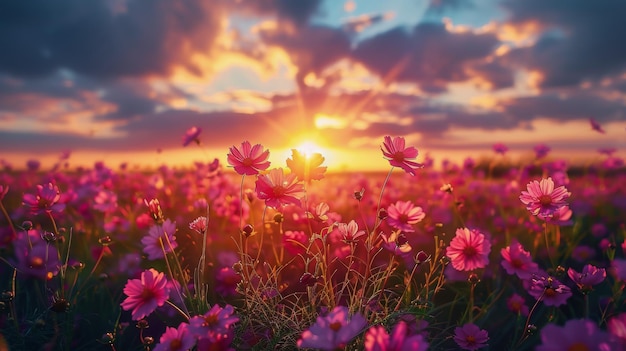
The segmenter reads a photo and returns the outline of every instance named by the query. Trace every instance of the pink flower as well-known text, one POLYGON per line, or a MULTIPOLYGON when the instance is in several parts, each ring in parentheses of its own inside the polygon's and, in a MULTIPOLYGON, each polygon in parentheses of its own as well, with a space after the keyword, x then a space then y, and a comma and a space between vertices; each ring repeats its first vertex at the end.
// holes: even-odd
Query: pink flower
POLYGON ((545 220, 550 218, 562 207, 567 205, 566 199, 571 195, 563 185, 555 189, 553 179, 551 178, 543 179, 539 182, 535 180, 531 182, 527 185, 527 191, 522 191, 520 197, 520 201, 526 205, 531 214, 537 216, 541 219, 545 220))
POLYGON ((531 285, 530 284, 529 294, 535 298, 544 302, 545 306, 559 306, 565 304, 568 298, 572 296, 571 289, 554 278, 538 272, 530 281, 531 285))
POLYGON ((613 335, 621 340, 622 344, 626 347, 626 311, 610 319, 607 324, 608 331, 613 335))
POLYGON ((203 216, 200 216, 193 221, 189 224, 189 228, 197 232, 202 235, 206 234, 208 227, 208 218, 203 216))
POLYGON ((538 351, 584 350, 593 351, 619 351, 621 349, 616 339, 609 334, 599 329, 595 322, 585 319, 579 320, 568 320, 562 327, 554 324, 547 324, 541 331, 541 338, 542 344, 535 349, 538 351))
POLYGON ((346 243, 355 242, 361 237, 365 235, 365 232, 363 230, 359 231, 358 224, 352 219, 348 224, 344 223, 337 223, 337 229, 346 243))
POLYGON ((161 225, 158 224, 151 227, 148 234, 141 239, 141 243, 144 245, 143 250, 148 256, 148 260, 154 260, 164 258, 164 253, 171 253, 178 246, 175 235, 176 229, 176 223, 171 221, 168 219, 161 225))
POLYGON ((346 347, 350 341, 360 334, 367 324, 366 320, 361 314, 357 313, 350 317, 348 308, 344 306, 337 306, 327 315, 323 317, 319 316, 313 325, 302 333, 301 337, 297 342, 298 348, 313 348, 323 350, 333 350, 346 347))
POLYGON ((467 350, 477 350, 486 346, 489 339, 487 330, 481 330, 479 327, 472 323, 468 323, 460 327, 456 327, 455 330, 454 340, 462 349, 467 350))
POLYGON ((501 254, 503 258, 501 265, 504 267, 508 274, 516 274, 521 279, 529 279, 538 269, 538 265, 532 261, 530 253, 524 249, 518 241, 514 239, 511 244, 511 245, 505 248, 501 249, 501 254))
POLYGON ((165 331, 160 338, 159 344, 154 348, 154 351, 183 351, 191 349, 195 344, 195 339, 188 330, 188 324, 183 322, 177 328, 167 327, 165 331))
POLYGON ((395 204, 391 204, 387 209, 387 223, 393 227, 406 232, 415 232, 413 226, 425 218, 425 214, 421 207, 416 207, 411 201, 397 201, 395 204))
POLYGON ((260 175, 256 181, 256 192, 259 199, 264 200, 267 206, 275 208, 280 208, 284 205, 289 204, 301 205, 300 199, 304 194, 304 188, 302 184, 297 182, 295 174, 283 175, 283 168, 271 169, 268 174, 260 175))
POLYGON ((308 238, 304 231, 285 231, 282 238, 283 245, 288 252, 295 256, 301 254, 305 254, 308 242, 308 238))
POLYGON ((269 150, 263 150, 263 146, 259 144, 252 146, 249 141, 244 141, 241 145, 241 150, 234 146, 229 148, 230 151, 227 156, 227 161, 229 165, 233 166, 236 172, 241 175, 255 175, 260 173, 258 172, 265 170, 270 166, 270 162, 268 161, 269 155, 269 150))
POLYGON ((23 203, 30 207, 32 213, 56 212, 60 212, 64 210, 66 205, 58 202, 61 199, 60 192, 57 186, 51 183, 44 185, 37 185, 37 195, 29 194, 23 194, 23 203))
POLYGON ((515 313, 520 314, 523 316, 528 316, 529 312, 529 308, 528 307, 525 303, 525 299, 521 296, 517 294, 513 294, 508 300, 507 298, 507 308, 511 311, 515 313))
POLYGON ((383 326, 374 326, 368 329, 365 335, 365 351, 426 351, 429 345, 424 339, 424 337, 420 334, 410 336, 407 325, 404 321, 400 321, 396 325, 391 333, 389 335, 383 326))
POLYGON ((405 139, 402 137, 394 137, 393 139, 389 136, 384 136, 384 142, 381 148, 384 158, 388 160, 391 166, 400 167, 413 176, 415 175, 415 170, 423 167, 424 165, 413 161, 418 155, 418 150, 414 147, 405 148, 405 139))
POLYGON ((319 180, 323 179, 326 171, 328 167, 321 167, 321 165, 325 159, 320 153, 314 153, 311 155, 303 155, 297 149, 292 149, 292 158, 286 160, 288 168, 302 181, 319 180))
POLYGON ((202 130, 201 128, 194 126, 189 129, 186 132, 183 136, 182 141, 183 139, 183 147, 188 146, 191 142, 195 142, 200 145, 200 141, 198 138, 202 130))
POLYGON ((583 267, 582 273, 579 273, 572 268, 568 268, 568 275, 577 285, 580 290, 586 292, 592 290, 592 286, 599 284, 605 280, 606 276, 606 270, 603 268, 598 268, 590 264, 588 264, 583 267))
POLYGON ((128 297, 121 303, 121 307, 125 310, 132 310, 132 320, 139 320, 150 314, 158 307, 163 305, 169 296, 169 289, 167 286, 167 280, 164 274, 152 268, 141 273, 141 279, 130 279, 126 284, 123 291, 128 297))
POLYGON ((491 243, 487 240, 483 234, 475 230, 470 231, 468 228, 458 228, 455 236, 446 250, 446 255, 451 261, 454 268, 460 271, 468 271, 485 267, 489 261, 488 257, 491 249, 491 243))
POLYGON ((232 335, 233 331, 233 325, 240 320, 238 317, 234 315, 234 309, 232 305, 227 305, 223 308, 216 304, 207 312, 201 316, 195 316, 190 319, 189 324, 189 330, 197 339, 204 339, 217 340, 226 335, 232 335))

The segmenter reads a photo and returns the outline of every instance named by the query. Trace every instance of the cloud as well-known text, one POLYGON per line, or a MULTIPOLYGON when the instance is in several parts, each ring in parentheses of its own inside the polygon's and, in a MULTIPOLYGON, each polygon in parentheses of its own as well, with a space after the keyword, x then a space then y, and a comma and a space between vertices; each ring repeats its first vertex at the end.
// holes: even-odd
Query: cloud
POLYGON ((97 77, 164 75, 171 73, 173 65, 180 65, 191 71, 198 71, 189 58, 195 52, 209 53, 220 28, 220 12, 203 0, 190 0, 182 2, 142 0, 129 1, 114 9, 106 0, 60 0, 54 1, 36 0, 28 2, 1 2, 0 7, 0 49, 3 53, 0 57, 0 72, 22 77, 34 77, 47 75, 63 68, 82 74, 97 77))
POLYGON ((501 3, 509 13, 508 23, 521 27, 526 26, 530 23, 535 23, 543 29, 542 34, 534 45, 511 50, 506 57, 519 67, 530 70, 540 71, 542 78, 539 85, 544 88, 577 85, 587 80, 598 80, 622 72, 626 69, 626 50, 623 35, 626 31, 626 22, 623 17, 626 12, 626 1, 612 1, 592 2, 584 0, 554 0, 550 1, 536 0, 508 0, 501 3))
MULTIPOLYGON (((408 82, 418 84, 424 90, 434 92, 442 92, 446 90, 446 85, 451 82, 461 82, 471 79, 468 69, 472 64, 479 63, 491 54, 498 43, 496 36, 489 33, 478 34, 471 32, 449 32, 442 23, 422 23, 409 30, 402 28, 396 28, 360 42, 353 53, 353 58, 364 65, 387 82, 408 82)), ((500 77, 496 86, 503 86, 502 82, 507 80, 500 77)))

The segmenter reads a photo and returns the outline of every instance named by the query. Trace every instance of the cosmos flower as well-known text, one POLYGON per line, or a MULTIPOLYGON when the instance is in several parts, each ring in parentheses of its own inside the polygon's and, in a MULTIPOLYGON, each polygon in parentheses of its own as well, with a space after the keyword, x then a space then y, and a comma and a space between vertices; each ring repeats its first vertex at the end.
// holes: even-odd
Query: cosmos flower
POLYGON ((32 213, 56 212, 60 212, 64 210, 66 205, 58 202, 61 198, 59 190, 57 186, 51 183, 43 185, 37 185, 37 194, 23 194, 23 204, 29 206, 32 213))
POLYGON ((483 234, 475 230, 470 230, 467 228, 460 228, 456 230, 456 235, 451 241, 446 250, 446 255, 451 261, 453 267, 460 271, 468 271, 485 267, 489 261, 488 257, 491 249, 491 243, 487 240, 483 234))
POLYGON ((554 183, 552 178, 543 178, 540 182, 535 180, 527 184, 527 191, 522 191, 520 197, 520 201, 526 205, 531 214, 536 216, 543 220, 551 218, 560 208, 567 205, 566 199, 571 195, 563 185, 555 189, 554 183))
POLYGON ((501 143, 497 143, 492 146, 494 151, 499 154, 500 154, 504 155, 509 149, 505 144, 501 143))
POLYGON ((529 314, 529 309, 527 305, 525 303, 525 299, 521 296, 517 294, 513 294, 510 298, 507 299, 507 308, 512 312, 521 314, 523 316, 528 316, 529 314))
POLYGON ((387 223, 396 229, 406 232, 415 232, 413 225, 421 221, 425 218, 425 214, 420 206, 416 206, 410 201, 398 201, 394 204, 391 204, 387 209, 387 223))
POLYGON ((529 252, 525 250, 519 242, 514 239, 508 247, 501 249, 502 260, 501 264, 508 274, 516 274, 521 279, 529 279, 538 269, 538 265, 532 261, 532 258, 529 252))
POLYGON ((365 335, 365 342, 364 346, 366 351, 426 351, 429 345, 424 339, 423 335, 419 334, 413 335, 409 335, 409 331, 406 322, 399 321, 389 335, 383 326, 374 326, 368 329, 365 335))
POLYGON ((208 218, 203 216, 200 216, 194 220, 189 224, 189 228, 195 231, 201 235, 206 234, 208 227, 208 218))
POLYGON ((606 277, 606 270, 603 268, 598 268, 590 264, 588 264, 583 267, 583 269, 580 273, 571 268, 568 269, 568 275, 577 285, 580 290, 584 292, 592 290, 592 286, 602 283, 606 277))
POLYGON ((424 165, 413 161, 418 155, 418 150, 414 147, 405 147, 405 139, 402 137, 394 137, 393 139, 389 136, 384 136, 384 142, 381 148, 384 158, 388 160, 391 166, 397 167, 401 168, 413 176, 415 175, 415 170, 423 167, 424 165))
POLYGON ((199 127, 194 126, 190 128, 189 128, 183 136, 182 139, 182 144, 184 147, 188 146, 191 142, 195 142, 198 144, 200 144, 199 136, 202 131, 203 130, 199 127))
POLYGON ((361 230, 359 232, 358 224, 352 219, 348 224, 344 223, 337 223, 337 230, 341 235, 343 240, 348 243, 352 242, 356 242, 360 237, 365 235, 365 231, 361 230))
POLYGON ((164 253, 170 253, 178 246, 175 235, 176 229, 176 223, 168 219, 163 222, 162 226, 158 224, 152 226, 149 230, 148 234, 141 239, 141 243, 143 244, 143 252, 148 254, 148 260, 155 260, 164 258, 164 253))
POLYGON ((255 175, 260 173, 258 172, 265 170, 270 166, 270 162, 268 161, 269 155, 269 150, 263 150, 263 146, 259 144, 252 146, 249 141, 243 141, 240 148, 233 146, 229 148, 230 151, 227 156, 227 161, 229 165, 233 166, 236 172, 241 175, 255 175))
POLYGON ((323 350, 332 350, 344 348, 366 327, 367 323, 366 319, 358 312, 350 317, 348 308, 344 306, 337 306, 325 316, 318 316, 316 322, 308 329, 303 332, 300 339, 296 342, 299 348, 313 348, 323 350))
POLYGON ((613 335, 621 340, 622 344, 626 347, 626 312, 624 312, 610 319, 607 324, 608 331, 613 335))
POLYGON ((536 159, 541 159, 547 156, 551 149, 550 147, 544 144, 539 144, 534 147, 535 155, 536 159))
POLYGON ((468 323, 460 327, 456 327, 455 330, 454 340, 458 346, 465 350, 477 350, 486 346, 489 339, 487 330, 481 330, 479 327, 472 323, 468 323))
POLYGON ((280 208, 284 205, 289 204, 301 205, 300 199, 304 196, 304 188, 302 184, 297 182, 296 176, 295 174, 283 175, 283 168, 271 169, 268 174, 260 175, 256 181, 256 192, 259 199, 264 200, 267 206, 275 208, 280 208))
POLYGON ((159 343, 154 349, 154 351, 183 351, 191 349, 195 344, 196 340, 195 339, 188 330, 188 324, 183 322, 176 328, 170 327, 166 327, 165 331, 160 338, 159 343))
POLYGON ((545 306, 559 306, 565 304, 566 302, 572 295, 571 289, 554 278, 538 272, 530 281, 529 294, 535 298, 544 302, 545 306))
POLYGON ((621 348, 616 339, 606 332, 601 330, 594 321, 583 319, 578 320, 569 320, 562 326, 558 326, 552 323, 545 326, 541 331, 541 338, 542 344, 535 349, 538 351, 584 350, 591 351, 619 351, 621 348))
POLYGON ((234 309, 232 305, 227 305, 223 308, 216 304, 202 316, 195 316, 190 319, 189 324, 189 330, 196 338, 201 339, 207 338, 212 340, 216 340, 225 335, 233 334, 233 325, 240 320, 238 317, 234 315, 234 309))
POLYGON ((169 289, 167 286, 167 280, 164 273, 159 272, 152 268, 141 273, 140 279, 129 279, 126 284, 123 291, 128 297, 121 303, 121 307, 125 310, 132 310, 132 320, 139 320, 149 315, 158 307, 162 306, 169 297, 169 289))
POLYGON ((310 155, 301 154, 297 149, 292 149, 292 158, 286 160, 287 165, 292 173, 296 174, 297 178, 303 181, 320 180, 324 178, 324 174, 328 167, 321 167, 321 165, 325 159, 320 153, 314 153, 310 155))

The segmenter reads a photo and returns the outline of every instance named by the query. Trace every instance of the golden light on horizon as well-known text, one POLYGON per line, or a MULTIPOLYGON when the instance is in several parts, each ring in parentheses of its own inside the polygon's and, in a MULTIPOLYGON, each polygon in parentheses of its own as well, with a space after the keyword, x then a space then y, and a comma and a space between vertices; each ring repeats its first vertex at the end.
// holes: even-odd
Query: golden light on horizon
POLYGON ((348 122, 345 118, 341 118, 327 115, 323 114, 316 114, 314 122, 316 128, 321 129, 327 128, 332 129, 342 129, 346 127, 348 122))

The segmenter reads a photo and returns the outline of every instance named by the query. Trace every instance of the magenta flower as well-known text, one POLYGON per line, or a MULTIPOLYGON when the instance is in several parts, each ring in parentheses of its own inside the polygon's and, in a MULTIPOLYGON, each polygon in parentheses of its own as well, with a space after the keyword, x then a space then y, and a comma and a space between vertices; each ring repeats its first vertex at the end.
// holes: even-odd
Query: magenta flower
POLYGON ((143 244, 143 252, 148 254, 148 260, 157 260, 165 257, 163 253, 171 253, 178 246, 175 235, 176 229, 176 223, 167 219, 161 225, 157 224, 152 226, 149 230, 148 234, 141 239, 141 243, 143 244))
POLYGON ((626 281, 626 259, 614 259, 611 264, 611 270, 614 276, 617 280, 626 281))
POLYGON ((621 340, 622 344, 626 347, 626 312, 624 312, 612 318, 608 321, 607 326, 609 333, 621 340))
POLYGON ((511 311, 517 314, 521 314, 523 316, 528 316, 529 312, 529 308, 528 307, 525 303, 525 299, 521 296, 517 294, 513 294, 508 300, 507 298, 507 308, 511 311))
POLYGON ((255 183, 257 196, 260 200, 265 200, 265 204, 270 207, 276 208, 280 208, 284 205, 289 204, 301 205, 300 199, 304 196, 304 188, 302 184, 297 181, 295 174, 283 175, 283 168, 271 169, 268 174, 263 175, 259 175, 255 183))
POLYGON ((529 252, 525 250, 517 240, 514 239, 508 247, 501 249, 502 260, 501 264, 508 274, 516 274, 521 279, 529 279, 538 269, 537 263, 534 263, 529 252))
POLYGON ((426 351, 429 345, 424 339, 423 335, 419 334, 413 335, 409 335, 409 331, 407 325, 404 321, 400 321, 395 326, 391 334, 388 334, 384 327, 380 326, 374 326, 368 329, 365 335, 365 351, 426 351))
POLYGON ((265 170, 270 166, 270 162, 268 161, 269 155, 269 150, 263 150, 263 146, 259 144, 252 146, 249 141, 244 141, 241 145, 241 150, 234 146, 229 148, 230 151, 227 156, 227 161, 229 165, 233 166, 236 172, 241 175, 255 175, 260 173, 258 172, 265 170))
POLYGON ((393 139, 389 136, 384 136, 384 142, 381 148, 384 158, 388 160, 391 166, 401 168, 413 176, 415 175, 415 170, 423 167, 423 164, 412 161, 418 157, 418 150, 414 147, 405 147, 405 139, 402 137, 394 137, 393 139))
POLYGON ((308 243, 308 237, 304 231, 285 231, 282 237, 282 242, 285 249, 291 254, 295 256, 305 253, 308 243))
POLYGON ((167 327, 165 331, 160 338, 159 343, 154 349, 154 351, 185 351, 190 349, 194 346, 196 341, 195 339, 188 330, 188 324, 183 322, 177 328, 167 327))
POLYGON ((470 271, 479 268, 484 268, 489 262, 489 255, 491 248, 491 243, 487 240, 483 234, 475 230, 470 230, 467 228, 459 228, 456 232, 456 236, 452 240, 446 250, 446 255, 451 261, 452 265, 456 270, 463 271, 470 271))
POLYGON ((301 337, 297 342, 298 348, 313 348, 323 350, 332 350, 344 348, 366 327, 367 323, 366 319, 358 312, 350 317, 348 308, 344 306, 337 306, 324 317, 319 316, 313 325, 302 333, 301 337))
POLYGON ((504 155, 509 149, 505 144, 501 143, 497 143, 492 146, 494 151, 496 153, 504 155))
POLYGON ((227 305, 223 308, 216 304, 202 316, 195 316, 190 319, 189 324, 189 330, 197 339, 204 339, 217 340, 233 334, 233 325, 240 320, 238 317, 234 315, 234 309, 232 305, 227 305))
POLYGON ((111 191, 107 190, 100 190, 93 200, 94 202, 93 208, 99 211, 107 213, 108 212, 113 212, 117 208, 118 204, 118 199, 117 194, 111 191))
POLYGON ((344 223, 337 223, 337 231, 341 234, 342 238, 346 243, 355 242, 361 237, 365 235, 365 231, 361 230, 359 232, 358 224, 352 219, 348 224, 344 223))
POLYGON ((319 180, 323 179, 326 171, 328 167, 321 167, 321 165, 325 159, 320 153, 314 153, 311 155, 304 155, 295 149, 292 149, 292 158, 286 160, 288 168, 302 181, 319 180))
POLYGON ((530 281, 531 285, 528 293, 536 299, 543 301, 546 306, 559 306, 565 304, 568 298, 572 296, 571 289, 559 281, 552 277, 537 273, 530 281))
POLYGON ((584 292, 592 291, 592 286, 602 283, 606 277, 606 270, 603 268, 598 268, 590 264, 586 264, 583 268, 582 272, 580 273, 571 268, 568 269, 568 275, 577 285, 580 290, 584 292))
POLYGON ((398 201, 394 204, 391 204, 387 209, 387 223, 396 229, 406 232, 415 232, 413 226, 425 218, 425 214, 421 207, 416 206, 410 201, 398 201))
POLYGON ((35 230, 27 230, 19 233, 15 241, 13 242, 14 254, 17 261, 15 265, 18 271, 32 277, 49 280, 56 276, 60 270, 62 262, 59 259, 59 254, 56 245, 50 245, 42 238, 53 233, 42 232, 35 230))
POLYGON ((23 194, 23 203, 28 206, 29 206, 32 213, 56 212, 60 212, 64 210, 66 205, 58 202, 61 199, 60 192, 57 186, 51 183, 44 185, 37 185, 37 195, 29 194, 23 194))
POLYGON ((184 147, 188 146, 191 142, 195 142, 198 144, 200 144, 199 136, 202 130, 200 127, 192 126, 194 127, 189 128, 183 136, 182 139, 182 144, 184 147))
POLYGON ((574 350, 599 351, 618 351, 622 349, 616 339, 609 334, 599 329, 595 322, 584 319, 579 320, 569 320, 562 326, 558 326, 554 324, 547 324, 541 331, 541 336, 542 344, 535 349, 538 351, 551 351, 574 350))
POLYGON ((546 157, 547 155, 550 151, 551 150, 550 147, 544 144, 539 144, 534 147, 534 148, 536 159, 540 159, 546 157))
POLYGON ((479 327, 472 323, 468 323, 460 327, 456 327, 455 330, 454 340, 458 346, 465 350, 477 350, 486 346, 489 339, 487 330, 481 330, 479 327))
POLYGON ((531 214, 537 216, 541 219, 545 220, 550 218, 562 207, 567 205, 566 199, 571 195, 563 185, 555 189, 552 178, 545 178, 540 181, 531 181, 527 186, 527 191, 522 191, 520 197, 520 201, 526 205, 531 214))
POLYGON ((139 320, 149 315, 158 307, 163 306, 169 296, 169 289, 167 286, 167 280, 164 274, 151 268, 141 273, 140 279, 129 279, 124 287, 123 291, 128 297, 121 303, 121 307, 125 310, 132 310, 132 320, 139 320))

